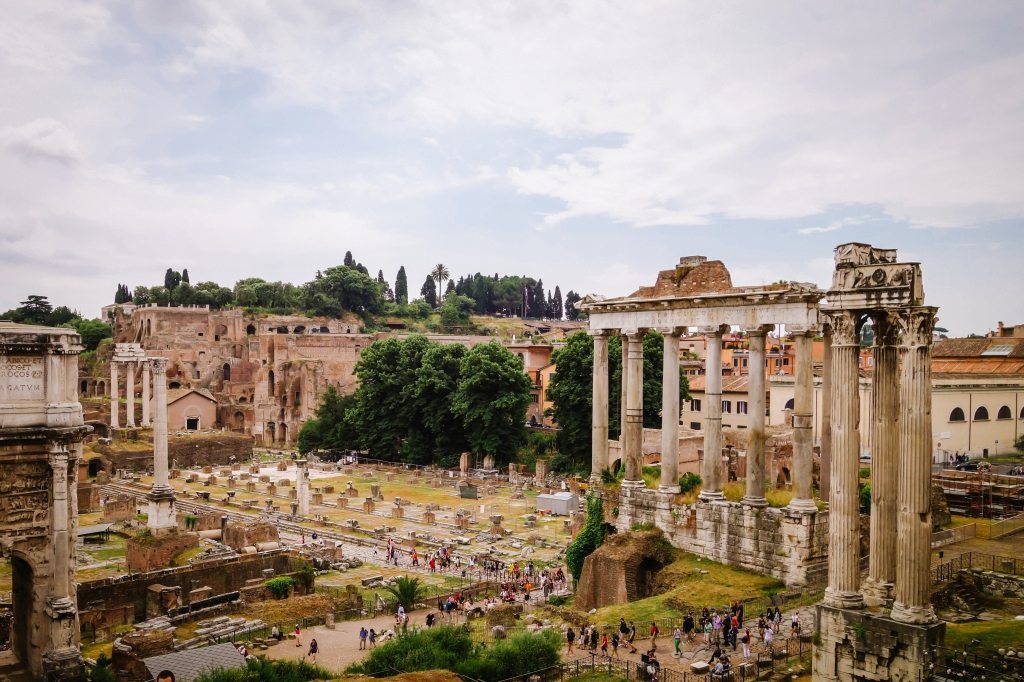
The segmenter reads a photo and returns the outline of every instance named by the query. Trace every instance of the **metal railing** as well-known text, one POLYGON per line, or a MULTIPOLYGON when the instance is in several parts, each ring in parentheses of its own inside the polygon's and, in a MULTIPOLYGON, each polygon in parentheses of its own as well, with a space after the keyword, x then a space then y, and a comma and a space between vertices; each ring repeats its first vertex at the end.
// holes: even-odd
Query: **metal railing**
POLYGON ((980 534, 977 523, 971 523, 966 525, 935 532, 931 535, 931 549, 937 549, 949 545, 973 538, 980 534))
POLYGON ((1024 528, 1024 512, 1009 518, 993 522, 987 525, 983 525, 978 528, 977 536, 989 539, 998 539, 1020 531, 1024 528))
POLYGON ((982 570, 1013 575, 1024 575, 1024 558, 996 555, 979 552, 967 552, 933 566, 931 570, 933 585, 953 581, 961 570, 982 570))

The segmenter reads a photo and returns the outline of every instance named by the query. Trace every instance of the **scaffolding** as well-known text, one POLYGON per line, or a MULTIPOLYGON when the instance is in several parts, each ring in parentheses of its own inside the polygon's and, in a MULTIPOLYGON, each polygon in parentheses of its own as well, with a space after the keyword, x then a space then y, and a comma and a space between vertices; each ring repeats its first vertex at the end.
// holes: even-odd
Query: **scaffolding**
POLYGON ((1024 512, 1024 477, 995 474, 987 471, 968 471, 944 470, 933 475, 933 484, 941 486, 950 514, 981 518, 1003 519, 1024 512))

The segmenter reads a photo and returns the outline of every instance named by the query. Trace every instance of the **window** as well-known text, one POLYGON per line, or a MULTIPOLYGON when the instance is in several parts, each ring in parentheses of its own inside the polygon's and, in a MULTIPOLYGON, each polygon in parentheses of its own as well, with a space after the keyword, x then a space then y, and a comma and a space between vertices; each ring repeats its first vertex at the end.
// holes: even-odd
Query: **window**
POLYGON ((748 361, 745 357, 742 361, 742 365, 743 367, 747 367, 748 365, 748 361))
POLYGON ((999 410, 997 415, 997 419, 1001 420, 1008 419, 1012 419, 1012 412, 1009 407, 1004 405, 999 410))
POLYGON ((186 422, 185 426, 186 430, 199 430, 200 426, 200 417, 190 417, 186 417, 186 422))
POLYGON ((794 398, 789 398, 786 402, 784 406, 784 410, 793 410, 794 408, 794 398))
POLYGON ((959 407, 955 407, 951 412, 949 416, 949 422, 961 422, 965 421, 965 412, 959 407))
POLYGON ((737 414, 748 414, 748 405, 747 401, 737 401, 737 414))
POLYGON ((731 400, 722 400, 722 409, 723 413, 732 413, 732 407, 731 400))
POLYGON ((691 402, 691 410, 697 412, 701 411, 702 407, 700 399, 693 399, 689 402, 691 402))
POLYGON ((690 425, 690 429, 695 430, 700 430, 701 428, 701 423, 699 422, 691 422, 690 425))
POLYGON ((782 366, 789 366, 790 364, 790 360, 787 356, 787 358, 783 358, 782 364, 784 365, 782 366))
POLYGON ((987 421, 989 418, 989 414, 987 410, 984 406, 980 406, 975 412, 974 417, 974 421, 987 421))

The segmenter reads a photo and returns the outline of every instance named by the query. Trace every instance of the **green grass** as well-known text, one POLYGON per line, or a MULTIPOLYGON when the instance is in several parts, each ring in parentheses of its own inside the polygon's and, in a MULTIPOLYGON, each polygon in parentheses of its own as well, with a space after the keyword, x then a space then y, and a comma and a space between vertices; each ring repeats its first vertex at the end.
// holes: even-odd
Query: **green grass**
POLYGON ((981 641, 980 649, 988 651, 992 651, 1002 648, 1019 648, 1024 647, 1024 621, 1007 620, 1005 621, 988 621, 964 623, 960 624, 948 623, 946 634, 946 647, 953 649, 965 649, 974 638, 981 641))

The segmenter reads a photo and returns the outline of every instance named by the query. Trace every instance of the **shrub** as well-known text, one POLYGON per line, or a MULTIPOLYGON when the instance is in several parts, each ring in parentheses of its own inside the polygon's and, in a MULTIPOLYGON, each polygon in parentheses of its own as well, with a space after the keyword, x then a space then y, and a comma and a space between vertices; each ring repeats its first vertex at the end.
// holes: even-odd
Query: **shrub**
POLYGON ((600 496, 592 493, 587 500, 586 520, 583 527, 577 536, 568 546, 565 556, 567 565, 576 582, 580 577, 585 559, 604 542, 603 510, 603 502, 600 496))
POLYGON ((860 490, 860 513, 869 514, 871 510, 871 483, 865 483, 860 490))
POLYGON ((563 595, 556 595, 554 594, 548 597, 548 604, 555 606, 564 606, 567 602, 567 597, 563 595))
POLYGON ((287 576, 278 576, 265 581, 264 585, 276 599, 284 599, 288 597, 291 589, 292 579, 287 576))
POLYGON ((398 604, 405 606, 407 610, 411 610, 415 608, 415 604, 421 601, 426 588, 421 582, 418 577, 410 578, 406 576, 396 578, 394 585, 386 587, 386 591, 396 598, 398 604))
POLYGON ((304 563, 297 576, 296 580, 307 592, 313 588, 315 580, 315 570, 312 564, 308 563, 304 563))
POLYGON ((306 682, 313 680, 331 679, 335 676, 329 671, 304 661, 272 660, 253 657, 248 660, 245 668, 240 668, 225 670, 218 670, 203 674, 195 678, 195 682, 306 682))
POLYGON ((459 674, 486 682, 495 682, 513 677, 527 672, 549 668, 559 663, 559 655, 561 644, 561 637, 553 630, 546 630, 539 633, 522 633, 514 635, 505 640, 500 640, 478 655, 464 661, 456 670, 459 674))
POLYGON ((685 494, 690 492, 702 484, 702 480, 700 476, 692 472, 688 472, 679 478, 680 493, 685 494))

